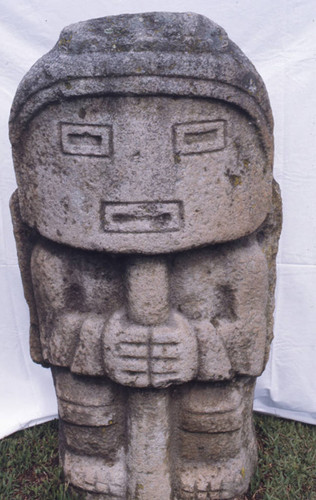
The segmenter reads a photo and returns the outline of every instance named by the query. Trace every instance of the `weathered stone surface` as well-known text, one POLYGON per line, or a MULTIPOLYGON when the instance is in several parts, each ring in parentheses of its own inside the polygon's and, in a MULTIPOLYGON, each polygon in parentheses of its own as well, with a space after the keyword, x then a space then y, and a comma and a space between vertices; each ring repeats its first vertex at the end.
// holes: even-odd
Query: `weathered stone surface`
POLYGON ((273 145, 271 109, 263 82, 250 62, 216 24, 197 14, 150 13, 111 17, 87 21, 64 29, 56 46, 31 69, 19 86, 12 108, 10 130, 18 187, 11 204, 22 279, 31 314, 30 344, 33 360, 52 367, 60 416, 60 454, 66 480, 86 494, 86 499, 159 500, 234 499, 246 491, 256 463, 256 446, 252 423, 252 404, 255 379, 265 366, 272 336, 276 254, 281 222, 281 205, 278 187, 272 176, 273 145))
POLYGON ((252 232, 264 221, 271 205, 271 171, 265 167, 267 162, 255 121, 247 115, 238 113, 235 107, 213 100, 151 96, 145 97, 85 97, 47 106, 43 112, 36 115, 20 138, 18 176, 22 216, 27 223, 38 228, 42 235, 53 240, 82 248, 121 252, 159 253, 179 250, 211 243, 233 240, 252 232), (111 155, 100 155, 98 143, 109 142, 111 155), (81 149, 68 149, 72 142, 83 142, 81 149), (25 171, 29 172, 32 182, 23 182, 25 171), (98 124, 88 130, 85 123, 98 124))

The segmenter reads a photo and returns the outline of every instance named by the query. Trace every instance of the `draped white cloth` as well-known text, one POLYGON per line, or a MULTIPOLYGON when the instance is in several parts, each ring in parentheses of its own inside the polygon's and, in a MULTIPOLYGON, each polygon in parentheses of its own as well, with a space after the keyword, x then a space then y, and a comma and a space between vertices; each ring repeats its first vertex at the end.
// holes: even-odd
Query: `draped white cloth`
POLYGON ((176 0, 172 3, 168 0, 66 0, 15 0, 11 2, 0 0, 0 84, 1 156, 0 183, 1 194, 0 233, 0 301, 1 305, 0 394, 0 437, 30 425, 54 418, 58 413, 50 372, 32 363, 29 355, 28 342, 29 316, 22 289, 8 206, 9 197, 16 187, 7 132, 7 122, 10 108, 17 85, 32 64, 54 45, 62 28, 77 21, 114 14, 152 11, 194 11, 205 15, 224 27, 232 40, 236 42, 255 65, 265 81, 270 97, 275 120, 275 176, 281 186, 284 209, 284 223, 278 258, 278 280, 276 298, 275 335, 269 363, 262 377, 258 380, 254 408, 259 411, 316 424, 316 380, 315 369, 316 347, 316 213, 314 209, 316 196, 316 101, 314 88, 316 79, 316 12, 314 0, 241 0, 237 2, 230 0, 176 0))

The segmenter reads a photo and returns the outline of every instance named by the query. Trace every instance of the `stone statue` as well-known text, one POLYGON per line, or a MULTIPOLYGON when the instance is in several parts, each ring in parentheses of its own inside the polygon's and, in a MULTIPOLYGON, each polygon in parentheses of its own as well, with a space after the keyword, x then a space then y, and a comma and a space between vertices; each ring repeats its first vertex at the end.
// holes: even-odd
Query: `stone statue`
POLYGON ((272 176, 273 144, 271 111, 264 84, 251 63, 218 25, 198 14, 149 13, 115 16, 81 22, 64 29, 55 47, 36 63, 21 82, 12 107, 10 130, 18 188, 12 198, 12 212, 23 284, 31 318, 30 342, 33 361, 52 368, 60 416, 60 455, 66 479, 89 499, 174 500, 232 499, 246 491, 256 463, 256 446, 252 422, 253 388, 265 365, 271 341, 275 278, 275 259, 281 222, 281 207, 278 187, 272 176))

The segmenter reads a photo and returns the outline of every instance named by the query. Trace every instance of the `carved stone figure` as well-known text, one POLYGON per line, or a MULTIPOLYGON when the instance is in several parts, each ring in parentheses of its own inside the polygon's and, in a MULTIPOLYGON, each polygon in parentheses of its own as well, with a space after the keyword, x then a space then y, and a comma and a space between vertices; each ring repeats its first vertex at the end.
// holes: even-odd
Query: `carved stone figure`
POLYGON ((271 340, 276 251, 281 223, 279 190, 272 176, 273 142, 271 109, 263 82, 245 55, 229 40, 224 30, 208 19, 196 14, 150 13, 110 17, 79 23, 64 29, 55 47, 34 65, 19 86, 11 112, 10 131, 18 188, 12 199, 12 212, 22 277, 31 318, 30 344, 33 361, 52 368, 60 415, 60 454, 66 480, 85 492, 88 499, 194 500, 235 498, 246 490, 256 463, 256 446, 252 423, 252 409, 254 382, 265 366, 271 340))

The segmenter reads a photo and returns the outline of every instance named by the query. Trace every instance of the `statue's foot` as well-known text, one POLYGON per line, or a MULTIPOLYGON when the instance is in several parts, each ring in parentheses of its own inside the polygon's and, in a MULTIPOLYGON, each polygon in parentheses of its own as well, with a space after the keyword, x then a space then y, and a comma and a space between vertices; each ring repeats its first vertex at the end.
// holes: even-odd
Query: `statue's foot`
POLYGON ((66 450, 63 461, 63 465, 65 480, 75 487, 90 492, 86 494, 95 494, 97 498, 104 498, 107 500, 125 500, 126 496, 126 473, 125 458, 123 450, 117 454, 116 462, 111 462, 101 457, 75 454, 72 451, 66 450))
POLYGON ((196 464, 188 462, 182 466, 178 476, 178 485, 176 489, 175 500, 234 500, 247 491, 256 460, 256 452, 253 448, 251 455, 243 450, 235 457, 227 460, 218 461, 212 464, 196 464))

